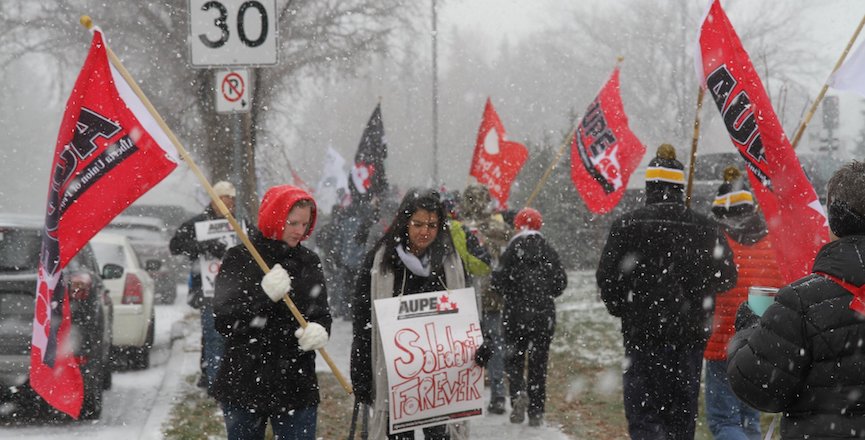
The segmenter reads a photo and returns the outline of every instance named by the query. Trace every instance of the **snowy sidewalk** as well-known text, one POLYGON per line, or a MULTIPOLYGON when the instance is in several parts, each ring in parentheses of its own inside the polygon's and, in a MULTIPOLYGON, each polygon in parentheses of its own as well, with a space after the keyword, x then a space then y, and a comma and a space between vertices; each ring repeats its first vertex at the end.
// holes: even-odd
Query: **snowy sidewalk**
MULTIPOLYGON (((501 415, 486 414, 483 418, 470 420, 471 439, 476 440, 492 439, 497 440, 519 440, 530 439, 553 440, 568 440, 569 438, 554 426, 549 426, 549 422, 545 422, 545 426, 537 428, 529 427, 526 421, 518 425, 509 422, 508 413, 501 415)), ((352 333, 351 323, 340 319, 335 319, 332 326, 332 334, 330 340, 325 348, 342 373, 347 377, 349 376, 349 361, 352 333)), ((317 372, 330 372, 329 368, 322 358, 317 356, 317 372)), ((488 387, 485 391, 485 400, 489 401, 489 390, 488 387)), ((424 436, 418 430, 415 437, 420 439, 424 436)))

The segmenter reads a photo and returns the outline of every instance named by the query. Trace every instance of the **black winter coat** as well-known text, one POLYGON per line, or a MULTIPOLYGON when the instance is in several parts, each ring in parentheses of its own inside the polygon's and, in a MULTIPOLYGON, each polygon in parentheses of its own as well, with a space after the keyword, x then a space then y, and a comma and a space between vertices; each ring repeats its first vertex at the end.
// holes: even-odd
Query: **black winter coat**
POLYGON ((711 319, 714 309, 714 296, 733 287, 737 279, 737 272, 727 240, 716 223, 676 202, 659 202, 650 204, 626 214, 614 221, 601 257, 596 275, 602 298, 610 314, 621 318, 625 347, 635 350, 666 345, 687 348, 704 347, 711 331, 711 319))
MULTIPOLYGON (((300 327, 285 303, 273 303, 260 286, 263 273, 246 248, 241 245, 232 248, 226 253, 215 282, 214 310, 216 317, 216 328, 225 338, 225 352, 215 384, 215 397, 221 402, 228 402, 267 413, 284 412, 319 404, 319 390, 315 370, 315 351, 305 352, 300 349, 294 332, 300 327)), ((290 297, 306 319, 321 325, 330 333, 332 320, 328 307, 326 287, 319 258, 315 253, 301 245, 292 248, 282 241, 264 238, 258 230, 252 229, 250 233, 251 240, 269 267, 279 262, 291 277, 290 297)))
POLYGON ((199 255, 204 255, 215 258, 222 258, 226 249, 225 245, 217 239, 199 242, 196 238, 195 224, 202 221, 221 219, 210 204, 203 212, 182 223, 169 242, 169 249, 172 255, 183 255, 187 257, 191 265, 188 304, 195 308, 200 308, 203 300, 202 281, 198 261, 199 255))
MULTIPOLYGON (((768 412, 784 412, 780 433, 784 439, 814 439, 865 438, 865 317, 849 309, 853 296, 839 285, 820 275, 812 274, 781 289, 776 299, 759 320, 759 325, 739 331, 730 343, 728 350, 728 375, 731 386, 737 396, 755 408, 768 412)), ((827 273, 858 286, 865 284, 865 235, 845 237, 824 246, 816 257, 813 271, 827 273)))
POLYGON ((503 321, 507 333, 526 325, 532 326, 538 323, 550 323, 550 331, 555 327, 555 308, 554 299, 561 295, 567 285, 567 276, 557 253, 546 241, 540 233, 533 232, 520 236, 516 236, 508 246, 500 258, 498 268, 492 273, 491 288, 504 298, 503 321))

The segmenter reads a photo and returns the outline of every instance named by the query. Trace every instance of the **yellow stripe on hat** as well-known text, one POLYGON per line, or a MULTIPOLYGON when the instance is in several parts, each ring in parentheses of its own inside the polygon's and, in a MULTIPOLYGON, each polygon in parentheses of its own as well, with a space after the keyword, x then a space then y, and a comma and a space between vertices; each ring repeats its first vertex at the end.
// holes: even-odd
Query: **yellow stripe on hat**
POLYGON ((663 167, 648 167, 646 171, 646 181, 659 182, 665 182, 684 185, 685 182, 683 170, 663 167))
POLYGON ((714 199, 713 206, 719 206, 728 207, 746 204, 754 205, 753 197, 751 192, 743 190, 729 193, 721 196, 718 196, 714 199))

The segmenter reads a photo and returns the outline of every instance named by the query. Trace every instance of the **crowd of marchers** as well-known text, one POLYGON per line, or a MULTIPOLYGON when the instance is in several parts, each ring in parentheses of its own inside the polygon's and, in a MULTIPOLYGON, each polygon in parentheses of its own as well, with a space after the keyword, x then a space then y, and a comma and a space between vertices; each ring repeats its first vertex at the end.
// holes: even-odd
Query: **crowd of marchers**
MULTIPOLYGON (((268 423, 278 439, 315 439, 319 398, 314 351, 326 345, 335 316, 353 321, 350 378, 358 406, 370 417, 365 430, 372 439, 414 439, 414 432, 390 433, 386 365, 373 301, 386 298, 470 287, 475 288, 484 343, 476 351, 475 361, 485 368, 490 391, 487 411, 495 416, 509 411, 510 423, 544 424, 547 364, 556 324, 555 300, 564 290, 568 281, 560 257, 544 238, 542 213, 528 207, 518 211, 497 210, 486 187, 472 183, 457 198, 433 189, 410 189, 404 195, 393 216, 369 245, 344 246, 333 243, 346 221, 357 236, 359 227, 337 209, 311 249, 302 243, 312 235, 320 212, 312 195, 289 184, 269 188, 261 202, 257 223, 246 228, 258 256, 242 245, 229 248, 217 240, 195 240, 195 223, 221 218, 216 203, 184 224, 171 242, 171 251, 197 261, 203 257, 222 259, 211 292, 204 292, 200 273, 190 273, 190 304, 202 310, 202 385, 220 403, 229 439, 263 439, 268 423), (288 295, 308 324, 303 327, 282 302, 288 295)), ((610 314, 621 318, 624 349, 623 396, 629 435, 634 439, 692 439, 695 434, 701 380, 705 380, 705 414, 715 439, 761 439, 760 411, 780 414, 780 434, 783 439, 865 438, 865 267, 865 164, 853 161, 839 169, 828 182, 827 214, 832 241, 819 251, 810 276, 784 286, 767 226, 741 171, 732 166, 727 168, 710 213, 697 213, 685 205, 685 172, 672 146, 664 144, 646 169, 646 205, 613 221, 596 273, 601 298, 610 314)), ((470 439, 467 421, 422 428, 424 439, 470 439)), ((237 192, 229 182, 221 182, 213 190, 231 210, 237 192)))

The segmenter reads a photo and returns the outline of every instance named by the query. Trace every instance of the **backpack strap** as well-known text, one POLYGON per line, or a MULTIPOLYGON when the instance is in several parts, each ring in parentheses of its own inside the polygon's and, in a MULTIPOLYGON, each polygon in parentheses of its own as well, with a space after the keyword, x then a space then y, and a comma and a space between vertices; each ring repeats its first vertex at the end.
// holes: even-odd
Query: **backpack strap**
POLYGON ((813 272, 837 284, 852 294, 854 297, 850 304, 850 309, 860 314, 865 315, 865 285, 860 286, 856 286, 837 277, 824 272, 813 272))

